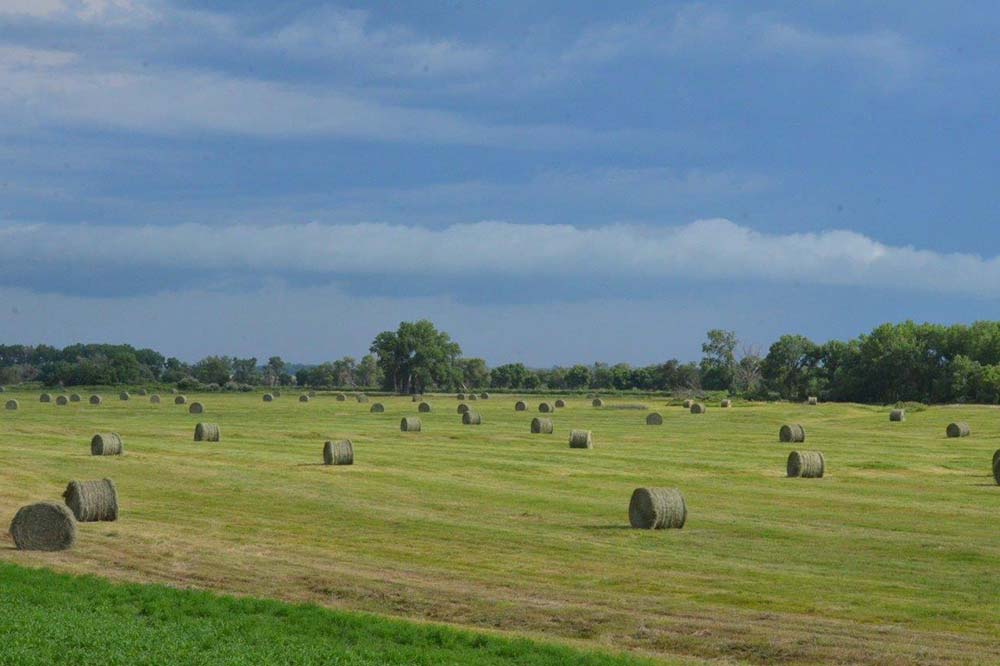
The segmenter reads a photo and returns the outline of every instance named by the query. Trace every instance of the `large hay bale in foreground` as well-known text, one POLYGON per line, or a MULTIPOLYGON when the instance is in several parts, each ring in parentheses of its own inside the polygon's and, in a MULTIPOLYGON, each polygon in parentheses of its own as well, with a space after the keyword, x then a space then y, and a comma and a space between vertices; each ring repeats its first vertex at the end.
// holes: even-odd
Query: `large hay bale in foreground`
POLYGON ((152 394, 149 399, 150 403, 153 404, 159 404, 161 403, 161 399, 159 395, 157 394, 152 394))
POLYGON ((373 403, 370 409, 370 413, 384 413, 384 405, 381 403, 373 403))
POLYGON ((198 423, 195 428, 194 435, 194 441, 199 441, 218 442, 221 438, 221 432, 218 424, 208 423, 198 423))
POLYGON ((187 400, 186 396, 182 395, 177 395, 174 400, 174 404, 177 405, 181 405, 186 404, 187 400))
POLYGON ((779 432, 779 441, 784 443, 799 442, 805 442, 805 431, 803 426, 799 424, 785 424, 780 427, 779 432))
POLYGON ((570 448, 580 448, 589 449, 593 448, 593 443, 592 432, 588 430, 572 430, 569 439, 569 444, 570 448))
POLYGON ((262 397, 262 401, 265 402, 271 402, 274 400, 274 396, 270 393, 264 393, 262 397))
POLYGON ((202 403, 198 402, 192 402, 189 407, 189 414, 202 414, 204 411, 204 407, 202 403))
POLYGON ((421 402, 418 406, 418 412, 423 413, 428 413, 432 411, 430 403, 425 402, 421 402))
POLYGON ((527 404, 523 401, 517 401, 514 407, 516 412, 517 411, 526 411, 527 407, 527 404))
POLYGON ((457 407, 457 413, 461 415, 469 411, 469 406, 464 403, 460 403, 457 407))
POLYGON ((658 413, 654 412, 647 415, 646 420, 646 425, 662 425, 663 421, 662 416, 658 413))
POLYGON ((345 393, 337 393, 335 397, 337 401, 345 401, 347 397, 345 393))
POLYGON ((600 398, 594 398, 592 401, 592 406, 595 407, 603 407, 604 405, 604 401, 600 398))
POLYGON ((300 394, 298 401, 304 403, 306 403, 310 401, 310 396, 306 394, 302 394, 301 396, 300 394))
POLYGON ((564 408, 566 403, 563 399, 559 399, 555 400, 554 405, 557 408, 564 408))
POLYGON ((553 434, 554 427, 552 419, 536 417, 532 419, 530 426, 530 432, 534 434, 553 434))
POLYGON ((400 425, 401 432, 420 432, 421 428, 421 422, 419 418, 413 417, 402 417, 400 425))
POLYGON ((686 409, 690 409, 694 403, 694 401, 690 399, 686 399, 683 403, 683 407, 686 409))
POLYGON ((356 395, 356 401, 359 403, 365 403, 369 402, 369 397, 362 393, 356 395))
POLYGON ((82 398, 79 393, 74 393, 69 396, 70 403, 71 402, 77 402, 75 403, 81 402, 82 398))
POLYGON ((946 428, 946 435, 950 438, 956 438, 969 436, 971 432, 970 426, 966 423, 962 422, 952 422, 946 428))
POLYGON ((77 529, 75 517, 68 507, 52 502, 41 502, 21 507, 17 512, 10 526, 10 533, 17 549, 21 550, 58 551, 69 549, 75 543, 77 529))
POLYGON ((693 403, 690 407, 690 414, 702 414, 706 412, 706 408, 703 404, 699 403, 693 403))
POLYGON ((50 403, 52 399, 51 395, 48 393, 42 393, 39 397, 39 402, 44 403, 50 403))
POLYGON ((554 411, 554 409, 551 404, 546 402, 541 402, 538 407, 538 411, 542 413, 550 413, 554 411))
POLYGON ((352 442, 349 440, 341 440, 337 441, 326 441, 323 450, 323 460, 325 465, 352 465, 354 461, 354 454, 352 442))
POLYGON ((482 416, 477 412, 467 411, 462 414, 462 421, 463 425, 482 425, 482 416))
POLYGON ((67 396, 63 395, 59 395, 56 399, 56 405, 64 406, 69 404, 69 400, 67 396))
POLYGON ((13 411, 19 409, 19 404, 16 399, 12 399, 5 402, 5 409, 13 411))
POLYGON ((726 399, 721 401, 720 406, 722 408, 730 408, 732 404, 732 402, 730 399, 726 399))
POLYGON ((122 401, 126 401, 130 400, 131 395, 127 392, 121 392, 119 395, 119 399, 122 401))
POLYGON ((686 521, 686 503, 678 488, 638 488, 633 491, 629 505, 629 519, 631 527, 639 529, 655 529, 682 528, 686 521))
POLYGON ((98 405, 102 404, 102 396, 95 394, 89 397, 89 404, 94 405, 98 405))
POLYGON ((107 521, 113 521, 117 520, 119 508, 117 491, 114 482, 106 478, 98 480, 78 481, 71 481, 63 494, 66 504, 73 513, 77 521, 84 522, 107 521))
POLYGON ((890 412, 889 417, 890 422, 900 422, 905 421, 905 410, 901 409, 895 409, 890 412))
POLYGON ((815 396, 809 396, 807 400, 808 404, 811 405, 817 405, 818 403, 818 398, 815 396))
POLYGON ((93 436, 91 440, 91 454, 97 456, 120 455, 123 453, 123 441, 118 433, 98 433, 93 436))
POLYGON ((789 455, 787 461, 787 477, 815 478, 820 478, 824 475, 825 467, 825 461, 821 452, 815 451, 792 451, 789 455))

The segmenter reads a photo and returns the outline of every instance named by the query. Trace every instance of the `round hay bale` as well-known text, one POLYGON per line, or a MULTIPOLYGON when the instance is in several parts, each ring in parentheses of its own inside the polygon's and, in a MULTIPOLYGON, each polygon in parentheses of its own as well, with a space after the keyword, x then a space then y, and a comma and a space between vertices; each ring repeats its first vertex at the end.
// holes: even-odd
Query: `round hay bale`
POLYGON ((474 393, 470 393, 469 395, 468 393, 468 400, 473 401, 474 401, 478 400, 478 396, 474 393))
POLYGON ((569 444, 570 448, 582 448, 589 449, 593 448, 593 443, 592 432, 588 430, 572 430, 569 439, 569 444))
POLYGON ((71 402, 77 402, 75 403, 81 402, 82 398, 79 393, 74 393, 69 396, 70 403, 71 402))
POLYGON ((137 395, 142 396, 144 397, 148 395, 148 391, 144 388, 142 388, 136 391, 137 395))
POLYGON ((308 393, 308 397, 312 398, 315 397, 316 397, 316 391, 314 390, 310 390, 308 393))
POLYGON ((479 397, 484 400, 486 400, 490 399, 490 394, 487 392, 482 392, 479 397))
POLYGON ((815 396, 809 396, 807 399, 808 404, 811 405, 817 405, 818 403, 818 398, 815 396))
POLYGON ((536 417, 532 419, 530 426, 530 432, 534 434, 553 434, 554 427, 552 419, 536 417))
POLYGON ((557 408, 564 408, 566 403, 563 399, 559 399, 555 400, 554 405, 557 408))
POLYGON ((75 518, 68 507, 53 502, 41 502, 21 507, 17 512, 10 526, 10 533, 18 550, 57 551, 69 549, 75 543, 77 527, 75 518))
POLYGON ((189 407, 189 414, 202 414, 204 411, 204 406, 199 402, 192 402, 189 407))
POLYGON ((970 426, 966 423, 962 422, 952 422, 946 428, 946 435, 950 438, 956 438, 969 436, 971 432, 970 426))
POLYGON ((357 394, 356 399, 358 403, 365 403, 369 402, 369 400, 368 396, 362 393, 363 394, 357 394))
POLYGON ((373 403, 370 409, 370 413, 384 413, 384 407, 382 403, 373 403))
POLYGON ((182 395, 177 395, 174 400, 174 404, 177 405, 181 405, 186 404, 187 400, 186 396, 182 395))
POLYGON ((352 465, 354 461, 353 443, 349 440, 340 440, 338 441, 325 441, 323 451, 323 460, 325 465, 352 465))
POLYGON ((152 394, 149 400, 151 404, 159 404, 161 403, 161 399, 159 395, 157 394, 152 394))
POLYGON ((306 394, 302 394, 301 396, 300 394, 298 401, 304 403, 306 403, 310 401, 310 396, 306 394))
POLYGON ((661 415, 657 412, 653 412, 648 414, 646 418, 646 425, 662 425, 663 419, 661 415))
POLYGON ((720 406, 722 408, 730 408, 732 404, 732 403, 730 399, 726 399, 721 401, 720 406))
POLYGON ((280 390, 274 390, 273 393, 274 397, 281 397, 281 395, 282 395, 280 390))
POLYGON ((799 442, 805 442, 805 431, 803 426, 799 424, 785 424, 780 427, 779 432, 779 441, 784 443, 799 442))
POLYGON ((91 440, 91 455, 98 456, 123 455, 123 442, 119 434, 115 433, 98 433, 93 436, 91 440))
POLYGON ((905 410, 901 409, 895 409, 890 412, 889 417, 890 422, 901 422, 905 421, 905 410))
POLYGON ((47 403, 51 402, 52 399, 50 394, 48 393, 42 393, 39 397, 39 402, 43 403, 47 403))
POLYGON ((517 411, 526 411, 527 407, 526 403, 523 401, 517 401, 514 407, 516 412, 517 411))
POLYGON ((421 402, 418 407, 418 412, 423 413, 428 413, 432 411, 429 403, 425 402, 421 402))
POLYGON ((335 397, 337 401, 345 401, 346 399, 346 394, 344 393, 337 393, 335 397))
POLYGON ((121 392, 119 395, 119 399, 122 401, 128 401, 130 398, 130 394, 127 392, 121 392))
POLYGON ((218 442, 221 438, 221 431, 218 424, 206 423, 198 423, 195 428, 194 435, 194 441, 199 441, 218 442))
POLYGON ((595 407, 603 407, 604 405, 604 401, 600 398, 594 398, 592 401, 592 406, 595 407))
POLYGON ((402 417, 400 425, 401 432, 421 432, 421 422, 419 418, 413 417, 402 417))
POLYGON ((463 425, 482 425, 482 418, 480 413, 471 411, 467 411, 462 414, 462 421, 463 425))
POLYGON ((683 403, 683 407, 686 409, 690 409, 694 403, 694 401, 690 399, 686 399, 683 403))
POLYGON ((107 521, 113 521, 117 520, 119 508, 117 491, 114 482, 106 478, 98 480, 78 481, 71 481, 63 494, 66 504, 72 512, 77 521, 84 522, 107 521))
POLYGON ((538 407, 538 411, 541 413, 551 413, 555 410, 552 405, 546 402, 541 402, 538 407))
POLYGON ((270 393, 264 393, 262 397, 263 402, 271 402, 274 400, 274 396, 270 393))
POLYGON ((90 396, 88 400, 90 405, 98 405, 102 404, 102 396, 95 394, 90 396))
POLYGON ((457 407, 457 413, 460 414, 464 414, 464 413, 469 411, 469 406, 464 403, 460 403, 457 407))
POLYGON ((171 388, 170 391, 171 394, 176 394, 178 393, 178 389, 176 388, 171 388))
POLYGON ((994 479, 998 486, 1000 483, 1000 448, 993 454, 993 463, 992 467, 994 479))
POLYGON ((631 527, 639 529, 655 529, 682 528, 686 521, 686 503, 678 488, 638 488, 633 491, 630 501, 628 513, 631 527))
POLYGON ((821 452, 815 451, 792 451, 789 455, 787 461, 787 477, 815 478, 820 478, 824 475, 825 465, 825 461, 821 452))
POLYGON ((59 395, 56 399, 56 405, 64 406, 69 404, 69 400, 67 396, 63 395, 59 395))
POLYGON ((699 403, 693 403, 690 407, 690 414, 703 414, 706 412, 706 408, 703 404, 699 403))
POLYGON ((461 392, 460 392, 456 394, 456 399, 461 401, 466 399, 466 394, 461 392))
POLYGON ((19 409, 19 404, 16 399, 12 399, 5 402, 5 409, 13 411, 19 409))

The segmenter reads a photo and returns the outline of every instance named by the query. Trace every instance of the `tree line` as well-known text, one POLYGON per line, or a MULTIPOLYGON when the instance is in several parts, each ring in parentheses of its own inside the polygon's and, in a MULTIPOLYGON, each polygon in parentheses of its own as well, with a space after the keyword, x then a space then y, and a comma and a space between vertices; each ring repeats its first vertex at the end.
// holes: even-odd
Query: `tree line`
POLYGON ((982 321, 970 325, 884 324, 851 340, 816 343, 801 335, 782 335, 764 354, 752 345, 741 344, 735 332, 718 329, 708 331, 699 362, 681 362, 675 359, 644 366, 598 363, 532 369, 519 362, 490 367, 483 359, 464 357, 460 346, 430 321, 402 322, 396 330, 380 332, 360 361, 350 356, 312 366, 291 366, 275 355, 262 364, 255 358, 209 356, 191 365, 149 349, 136 349, 128 345, 78 344, 59 349, 44 345, 0 345, 0 385, 36 381, 52 386, 166 383, 189 389, 206 388, 249 390, 256 386, 350 387, 375 388, 400 393, 463 389, 664 391, 677 392, 724 391, 747 398, 801 400, 813 395, 825 400, 886 404, 901 401, 999 403, 1000 399, 1000 322, 982 321))

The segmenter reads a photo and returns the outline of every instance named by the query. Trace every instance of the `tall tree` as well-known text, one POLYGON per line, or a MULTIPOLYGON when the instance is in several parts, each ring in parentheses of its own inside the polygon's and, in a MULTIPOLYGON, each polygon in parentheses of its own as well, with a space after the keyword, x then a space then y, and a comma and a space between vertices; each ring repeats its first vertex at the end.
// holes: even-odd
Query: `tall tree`
POLYGON ((718 329, 712 329, 707 332, 707 341, 702 344, 703 357, 701 363, 701 383, 704 388, 717 390, 728 389, 732 387, 736 362, 735 351, 738 344, 738 340, 735 332, 718 329))
POLYGON ((402 322, 396 331, 384 331, 376 336, 369 351, 376 356, 379 367, 383 373, 383 388, 401 393, 421 392, 433 386, 448 388, 458 385, 461 380, 456 361, 461 354, 461 348, 444 331, 438 331, 429 320, 422 320, 415 322, 402 322))

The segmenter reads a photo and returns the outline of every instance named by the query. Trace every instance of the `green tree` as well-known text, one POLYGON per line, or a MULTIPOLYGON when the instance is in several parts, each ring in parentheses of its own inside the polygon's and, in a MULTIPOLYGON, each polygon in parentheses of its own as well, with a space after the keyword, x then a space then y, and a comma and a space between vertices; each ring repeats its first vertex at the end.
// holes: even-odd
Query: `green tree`
POLYGON ((365 387, 373 387, 381 384, 381 373, 375 356, 371 354, 365 354, 359 363, 356 370, 357 383, 365 387))
POLYGON ((462 358, 457 360, 457 365, 461 373, 461 381, 465 388, 484 388, 490 386, 491 373, 484 359, 478 358, 462 358))
POLYGON ((257 360, 255 357, 243 359, 236 358, 234 357, 231 361, 233 372, 233 380, 240 383, 247 384, 256 384, 260 382, 261 376, 257 364, 257 360))
POLYGON ((402 322, 396 331, 385 331, 377 335, 370 348, 370 352, 375 355, 383 375, 383 388, 401 393, 421 393, 429 387, 451 388, 459 384, 462 379, 455 362, 461 354, 461 348, 447 333, 437 330, 431 321, 422 320, 415 322, 402 322))
POLYGON ((566 372, 565 379, 565 384, 568 389, 577 389, 588 388, 591 384, 591 370, 587 366, 581 365, 575 365, 566 372))
POLYGON ((527 378, 530 373, 524 365, 520 363, 513 363, 499 366, 493 369, 490 376, 490 383, 493 388, 526 388, 526 384, 527 378))
POLYGON ((704 388, 712 390, 724 390, 732 387, 734 378, 734 370, 736 363, 735 352, 738 342, 735 332, 718 329, 712 329, 707 332, 707 341, 702 344, 703 357, 701 363, 701 383, 704 388))
POLYGON ((817 346, 806 337, 799 335, 784 335, 772 344, 760 367, 763 380, 768 389, 776 392, 786 399, 804 399, 807 395, 816 359, 817 346))
POLYGON ((223 385, 229 381, 232 375, 232 365, 229 358, 222 356, 209 356, 196 363, 192 369, 194 377, 203 383, 223 385))

